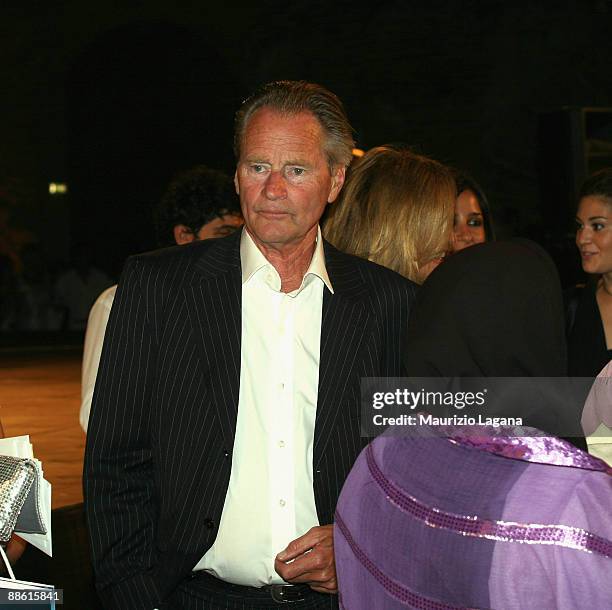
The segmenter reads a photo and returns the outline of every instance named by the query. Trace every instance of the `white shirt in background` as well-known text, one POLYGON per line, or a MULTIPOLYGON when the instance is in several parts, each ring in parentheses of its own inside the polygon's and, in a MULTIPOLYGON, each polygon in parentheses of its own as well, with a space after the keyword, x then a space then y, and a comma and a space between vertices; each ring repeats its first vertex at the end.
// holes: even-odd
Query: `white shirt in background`
POLYGON ((99 365, 105 332, 117 288, 116 284, 102 292, 96 300, 89 313, 85 337, 82 366, 81 401, 79 419, 82 429, 87 433, 88 422, 97 373, 99 365))
POLYGON ((596 378, 586 401, 582 417, 582 422, 586 437, 589 453, 603 460, 612 466, 612 360, 603 369, 596 378))

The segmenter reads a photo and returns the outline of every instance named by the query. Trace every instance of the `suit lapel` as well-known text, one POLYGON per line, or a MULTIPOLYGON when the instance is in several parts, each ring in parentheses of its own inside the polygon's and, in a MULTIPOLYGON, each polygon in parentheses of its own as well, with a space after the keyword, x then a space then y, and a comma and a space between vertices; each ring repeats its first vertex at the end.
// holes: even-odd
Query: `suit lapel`
POLYGON ((372 316, 364 298, 367 294, 367 287, 361 277, 358 269, 348 256, 342 254, 325 242, 326 267, 334 290, 333 296, 326 288, 324 292, 321 334, 318 398, 313 455, 315 470, 319 464, 340 414, 343 397, 346 401, 346 385, 354 382, 354 370, 358 363, 363 343, 369 335, 372 321, 372 316))
POLYGON ((240 230, 230 237, 217 241, 204 252, 194 265, 195 271, 192 284, 185 288, 185 296, 191 324, 202 359, 205 379, 210 380, 208 389, 211 404, 204 407, 211 409, 221 429, 226 449, 231 452, 234 441, 239 397, 241 338, 241 281, 239 248, 240 230))

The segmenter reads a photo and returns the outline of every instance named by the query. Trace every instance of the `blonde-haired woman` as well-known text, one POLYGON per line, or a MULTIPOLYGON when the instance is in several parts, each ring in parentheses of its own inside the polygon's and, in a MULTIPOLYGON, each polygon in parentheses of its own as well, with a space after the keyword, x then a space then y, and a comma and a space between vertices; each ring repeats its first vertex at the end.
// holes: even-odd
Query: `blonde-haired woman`
POLYGON ((337 248, 385 266, 420 284, 442 260, 448 250, 452 231, 456 187, 451 171, 439 162, 414 153, 407 149, 386 145, 371 149, 352 168, 339 202, 330 208, 330 213, 324 225, 324 236, 337 248))

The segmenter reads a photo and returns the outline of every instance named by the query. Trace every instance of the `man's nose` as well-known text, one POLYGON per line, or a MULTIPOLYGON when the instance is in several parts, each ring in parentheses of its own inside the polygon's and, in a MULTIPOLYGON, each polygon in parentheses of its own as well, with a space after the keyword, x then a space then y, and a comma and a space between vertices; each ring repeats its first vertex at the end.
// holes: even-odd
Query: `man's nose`
POLYGON ((281 172, 275 171, 271 171, 265 183, 265 195, 267 199, 274 200, 283 199, 286 197, 287 193, 285 182, 281 172))

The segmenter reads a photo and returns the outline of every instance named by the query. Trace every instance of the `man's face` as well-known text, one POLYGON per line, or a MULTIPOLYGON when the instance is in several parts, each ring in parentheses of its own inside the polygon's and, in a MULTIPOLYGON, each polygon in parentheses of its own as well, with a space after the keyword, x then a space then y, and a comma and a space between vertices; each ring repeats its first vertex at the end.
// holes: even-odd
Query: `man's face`
POLYGON ((248 123, 243 140, 235 180, 247 229, 258 246, 279 251, 290 251, 297 246, 315 239, 318 222, 328 202, 335 201, 344 181, 344 168, 340 167, 330 171, 323 148, 324 134, 316 118, 309 111, 293 115, 283 115, 265 107, 256 112, 248 123))
POLYGON ((190 228, 183 224, 175 225, 173 230, 175 241, 178 245, 183 245, 198 240, 202 240, 212 238, 223 237, 235 231, 242 226, 243 220, 240 215, 232 214, 227 214, 220 217, 217 217, 201 226, 199 230, 195 232, 190 228))
POLYGON ((243 224, 243 220, 241 216, 232 214, 228 214, 215 218, 202 226, 195 236, 197 239, 201 240, 226 236, 236 231, 243 224))

